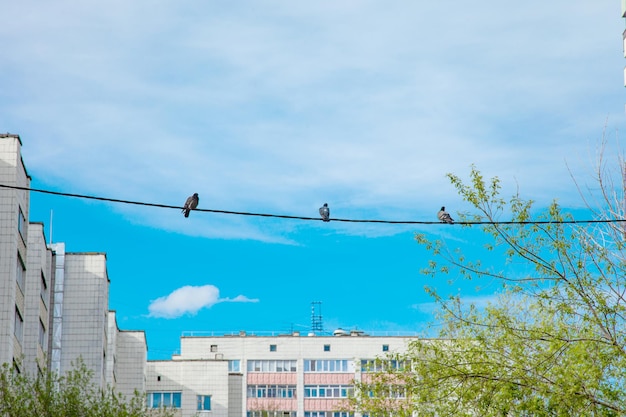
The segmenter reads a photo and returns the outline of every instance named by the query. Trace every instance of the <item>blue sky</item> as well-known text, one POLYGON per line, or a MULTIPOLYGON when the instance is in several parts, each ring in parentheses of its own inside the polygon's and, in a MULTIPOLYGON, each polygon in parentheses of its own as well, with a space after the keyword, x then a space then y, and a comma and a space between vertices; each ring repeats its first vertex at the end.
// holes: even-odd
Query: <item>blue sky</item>
MULTIPOLYGON (((434 220, 437 209, 445 204, 452 213, 468 210, 445 179, 446 172, 465 176, 473 163, 486 175, 501 177, 507 195, 516 189, 542 206, 554 198, 576 210, 582 205, 569 171, 588 179, 602 134, 617 140, 624 122, 624 95, 622 33, 624 26, 618 0, 569 0, 510 2, 484 0, 468 7, 444 2, 319 1, 315 2, 260 1, 241 5, 230 2, 114 1, 98 4, 62 0, 54 3, 1 2, 0 130, 21 135, 24 159, 35 188, 181 206, 192 192, 199 192, 201 208, 316 217, 319 206, 328 201, 332 216, 351 219, 434 220)), ((53 212, 52 240, 65 242, 68 251, 106 252, 111 283, 110 308, 116 310, 121 329, 146 329, 151 358, 166 358, 177 349, 181 331, 308 331, 311 301, 321 301, 325 329, 357 328, 369 331, 423 332, 432 317, 424 284, 477 301, 496 289, 494 282, 475 292, 475 283, 429 281, 419 274, 429 257, 412 239, 417 230, 470 249, 481 244, 480 234, 455 227, 328 223, 193 212, 187 220, 176 210, 96 202, 32 193, 30 220, 48 223, 53 212)))

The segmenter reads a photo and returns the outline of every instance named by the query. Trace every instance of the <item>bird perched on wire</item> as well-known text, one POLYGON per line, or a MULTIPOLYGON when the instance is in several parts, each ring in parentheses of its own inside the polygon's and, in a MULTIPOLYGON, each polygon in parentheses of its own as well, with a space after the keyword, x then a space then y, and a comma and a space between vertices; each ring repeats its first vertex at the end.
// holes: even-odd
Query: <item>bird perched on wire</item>
POLYGON ((438 219, 442 222, 452 224, 454 223, 454 221, 449 213, 445 211, 445 206, 442 206, 440 210, 437 214, 438 219))
POLYGON ((321 207, 320 206, 319 212, 324 222, 329 222, 330 220, 330 211, 327 203, 323 203, 325 204, 321 207))
POLYGON ((184 217, 189 217, 190 211, 197 208, 199 202, 199 198, 198 193, 194 193, 192 196, 188 197, 183 207, 182 212, 184 213, 184 217))

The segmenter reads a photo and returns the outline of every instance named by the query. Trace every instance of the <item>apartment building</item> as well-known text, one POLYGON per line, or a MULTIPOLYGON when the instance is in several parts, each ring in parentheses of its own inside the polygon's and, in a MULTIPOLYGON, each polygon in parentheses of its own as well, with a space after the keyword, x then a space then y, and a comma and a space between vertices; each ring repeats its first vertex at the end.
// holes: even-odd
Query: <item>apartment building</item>
POLYGON ((109 311, 109 315, 108 324, 109 330, 107 334, 108 350, 105 379, 107 383, 115 387, 117 391, 123 394, 127 397, 132 397, 135 391, 141 392, 145 392, 145 369, 147 357, 147 344, 145 332, 140 330, 135 331, 125 330, 120 330, 117 324, 116 311, 109 311))
POLYGON ((23 326, 22 337, 19 341, 23 358, 22 364, 27 372, 32 374, 41 373, 49 366, 49 340, 52 304, 51 293, 53 274, 51 269, 53 253, 51 249, 46 246, 43 223, 30 223, 25 227, 28 231, 26 263, 18 266, 20 268, 25 266, 25 276, 23 289, 18 286, 18 291, 23 290, 24 303, 20 305, 16 304, 16 324, 18 320, 18 314, 23 313, 23 326))
POLYGON ((64 243, 46 244, 44 223, 29 222, 30 194, 30 177, 21 156, 22 141, 18 135, 6 133, 0 136, 0 363, 9 363, 17 372, 42 373, 49 369, 64 374, 80 359, 93 371, 94 382, 101 386, 112 385, 124 394, 132 395, 135 389, 143 390, 147 348, 145 334, 141 331, 119 331, 114 312, 109 311, 108 303, 110 282, 106 265, 106 254, 93 252, 81 253, 66 252, 64 243))
POLYGON ((405 350, 414 337, 382 336, 370 336, 358 331, 347 332, 339 329, 329 336, 291 334, 272 336, 263 336, 241 332, 237 334, 220 336, 184 335, 181 339, 180 353, 165 361, 148 361, 146 369, 146 386, 148 405, 152 407, 168 406, 178 409, 178 415, 185 417, 210 413, 214 417, 350 417, 345 410, 346 399, 352 394, 354 381, 360 381, 373 361, 388 354, 405 350))
POLYGON ((47 328, 49 299, 44 301, 42 306, 39 301, 40 291, 35 289, 41 287, 43 281, 49 289, 52 274, 49 262, 50 257, 40 225, 34 223, 30 234, 28 221, 29 207, 29 193, 22 188, 28 188, 31 181, 21 157, 21 142, 18 135, 0 135, 0 184, 16 188, 0 188, 0 347, 0 363, 12 363, 17 370, 22 366, 21 357, 25 358, 24 365, 34 369, 38 359, 43 361, 46 346, 32 341, 38 341, 39 323, 43 322, 44 339, 47 328))

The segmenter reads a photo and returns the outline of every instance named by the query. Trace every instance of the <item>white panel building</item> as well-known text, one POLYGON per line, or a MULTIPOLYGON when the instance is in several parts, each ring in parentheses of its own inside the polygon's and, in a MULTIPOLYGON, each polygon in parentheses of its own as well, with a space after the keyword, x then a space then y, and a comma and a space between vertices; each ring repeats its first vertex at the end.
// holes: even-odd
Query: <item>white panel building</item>
POLYGON ((63 306, 62 348, 60 369, 62 373, 67 372, 80 357, 93 372, 95 381, 104 386, 106 382, 105 377, 107 352, 108 312, 109 279, 106 268, 106 255, 102 253, 65 253, 65 276, 63 306))
MULTIPOLYGON (((15 367, 19 367, 18 360, 25 354, 24 347, 24 337, 26 313, 26 273, 28 229, 29 196, 28 192, 18 188, 0 188, 0 347, 0 363, 13 363, 15 367)), ((30 178, 27 173, 21 157, 21 142, 18 135, 0 135, 0 184, 16 187, 28 188, 30 184, 30 178)))
POLYGON ((116 311, 109 311, 108 328, 108 348, 105 378, 108 384, 115 386, 118 391, 127 397, 131 397, 136 390, 141 393, 145 392, 145 370, 147 355, 147 345, 146 336, 144 331, 136 331, 120 330, 117 325, 116 315, 116 311))
POLYGON ((22 141, 17 134, 0 134, 0 363, 10 363, 17 372, 42 373, 48 369, 62 373, 68 371, 79 358, 94 372, 94 382, 103 387, 111 384, 124 394, 131 395, 135 389, 143 391, 147 353, 146 337, 143 331, 120 331, 114 316, 108 309, 109 282, 105 253, 66 253, 64 243, 46 244, 43 223, 29 223, 30 179, 21 156, 22 141))
POLYGON ((48 366, 49 331, 51 319, 51 309, 52 305, 51 290, 53 276, 51 268, 53 253, 46 245, 42 223, 28 223, 27 255, 26 259, 24 303, 24 324, 22 352, 24 358, 23 365, 26 371, 32 374, 36 373, 42 373, 48 366))
POLYGON ((348 397, 353 391, 354 381, 362 379, 362 370, 375 359, 391 353, 404 351, 413 337, 391 337, 369 336, 357 331, 347 332, 338 329, 333 336, 302 336, 298 333, 276 336, 258 336, 241 332, 235 335, 217 336, 182 336, 181 341, 181 353, 168 361, 148 361, 146 372, 146 388, 150 407, 167 406, 178 408, 180 416, 187 417, 210 412, 213 417, 347 417, 344 406, 348 397))

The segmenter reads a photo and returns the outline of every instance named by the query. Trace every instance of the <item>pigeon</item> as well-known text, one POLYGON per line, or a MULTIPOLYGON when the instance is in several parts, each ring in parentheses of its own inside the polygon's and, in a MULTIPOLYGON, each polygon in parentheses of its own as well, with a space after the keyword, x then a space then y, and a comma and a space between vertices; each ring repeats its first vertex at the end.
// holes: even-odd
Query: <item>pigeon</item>
POLYGON ((454 221, 449 213, 447 212, 446 211, 444 206, 442 206, 440 210, 437 214, 438 219, 442 222, 452 224, 454 223, 454 221))
POLYGON ((321 207, 320 206, 319 212, 324 222, 329 222, 330 220, 329 215, 330 217, 330 211, 327 203, 323 203, 325 204, 321 207))
POLYGON ((190 211, 194 209, 198 206, 199 200, 198 193, 194 193, 192 196, 188 197, 183 207, 182 212, 184 213, 184 217, 189 217, 190 211))

